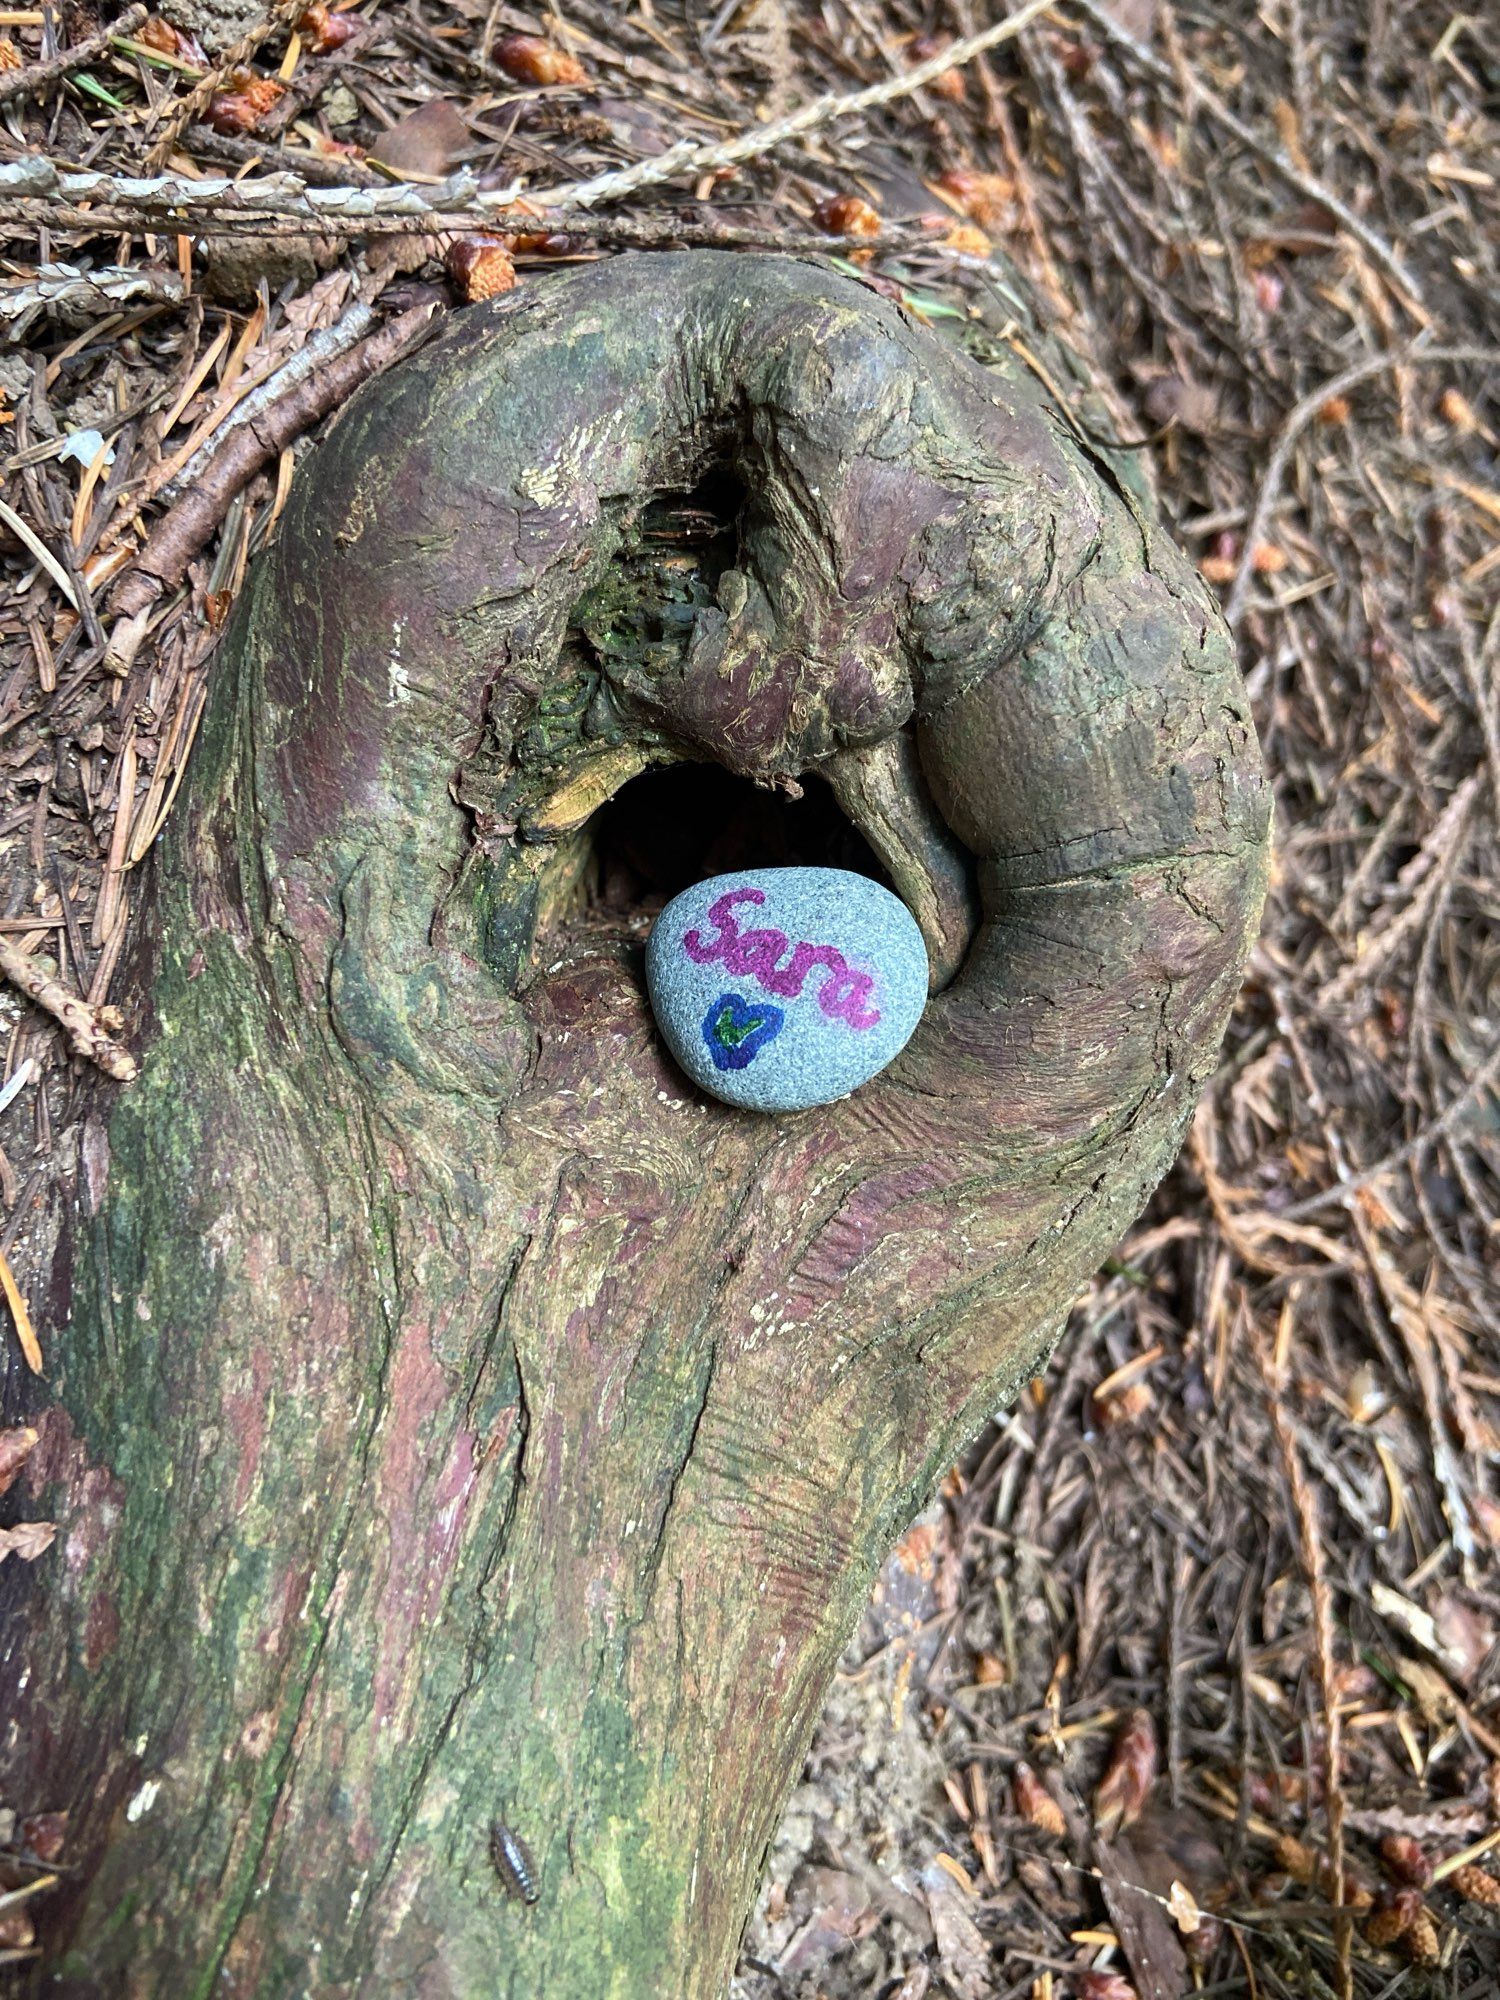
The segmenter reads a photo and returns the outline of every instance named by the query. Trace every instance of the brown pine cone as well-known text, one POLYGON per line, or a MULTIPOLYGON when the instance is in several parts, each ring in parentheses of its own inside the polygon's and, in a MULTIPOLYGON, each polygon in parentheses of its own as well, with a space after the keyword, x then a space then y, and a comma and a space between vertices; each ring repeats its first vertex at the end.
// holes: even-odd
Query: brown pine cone
POLYGON ((872 238, 880 233, 881 219, 877 210, 867 201, 856 195, 837 195, 822 199, 815 205, 814 218, 818 227, 828 233, 872 238))
POLYGON ((1370 1944, 1378 1948, 1387 1947, 1406 1935, 1424 1910, 1421 1892, 1413 1887, 1386 1891, 1374 1906, 1365 1923, 1365 1936, 1370 1944))
POLYGON ((1418 1842, 1409 1835, 1390 1833, 1382 1839, 1380 1847, 1382 1862, 1394 1880, 1412 1888, 1425 1889, 1431 1884, 1433 1872, 1432 1863, 1418 1842))
POLYGON ((1063 1838, 1066 1832, 1066 1821, 1061 1809, 1032 1768, 1024 1762, 1018 1762, 1013 1768, 1011 1777, 1014 1806, 1017 1813, 1040 1831, 1052 1838, 1063 1838))
POLYGON ((1437 1965, 1441 1956, 1439 1937, 1435 1922, 1429 1912, 1424 1907, 1402 1939, 1405 1950, 1413 1962, 1420 1965, 1437 1965))
POLYGON ((506 237, 477 230, 454 239, 445 251, 444 262, 449 276, 466 303, 477 303, 513 288, 517 280, 506 237))
POLYGON ((499 40, 492 50, 493 61, 513 80, 534 86, 581 85, 587 81, 586 72, 576 57, 539 37, 514 33, 499 40))
POLYGON ((1467 1864, 1454 1870, 1448 1878, 1449 1885, 1455 1892, 1469 1901, 1493 1909, 1500 1909, 1500 1879, 1478 1866, 1467 1864))
POLYGON ((1314 1883, 1318 1872, 1317 1859, 1311 1848, 1293 1835, 1283 1834, 1276 1839, 1274 1851, 1277 1865, 1294 1880, 1305 1885, 1314 1883))

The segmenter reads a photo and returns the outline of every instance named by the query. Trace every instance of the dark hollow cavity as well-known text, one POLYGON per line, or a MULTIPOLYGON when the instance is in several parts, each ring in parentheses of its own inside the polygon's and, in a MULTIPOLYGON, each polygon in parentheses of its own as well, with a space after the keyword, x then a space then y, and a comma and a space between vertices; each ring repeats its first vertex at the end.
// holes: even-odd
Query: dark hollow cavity
POLYGON ((762 788, 713 764, 680 764, 648 772, 628 784, 593 817, 589 830, 594 846, 592 899, 602 913, 656 912, 675 895, 708 876, 754 867, 817 866, 851 870, 892 886, 869 845, 841 811, 826 783, 811 775, 800 780, 802 797, 762 788))

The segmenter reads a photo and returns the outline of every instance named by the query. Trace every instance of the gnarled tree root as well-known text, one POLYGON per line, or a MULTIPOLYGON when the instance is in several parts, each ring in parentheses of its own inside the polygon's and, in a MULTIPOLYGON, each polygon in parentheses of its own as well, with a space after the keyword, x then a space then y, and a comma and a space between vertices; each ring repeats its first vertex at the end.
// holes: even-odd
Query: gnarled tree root
POLYGON ((75 1995, 713 1996, 726 1976, 774 1822, 874 1566, 957 1448, 1037 1364, 1072 1296, 1158 1182, 1213 1059, 1264 890, 1268 814, 1252 727, 1220 616, 1189 566, 1019 367, 983 368, 862 286, 811 262, 702 253, 606 261, 477 309, 354 401, 304 472, 225 647, 190 786, 161 860, 143 1077, 109 1115, 107 1184, 62 1246, 54 1305, 73 1310, 32 1470, 48 1482, 68 1553, 7 1637, 8 1801, 70 1810, 71 1883, 52 1907, 51 1991, 75 1995), (661 1051, 643 1002, 638 927, 582 893, 598 806, 638 770, 680 757, 776 786, 825 776, 929 931, 942 989, 897 1064, 852 1099, 802 1115, 758 1119, 696 1098, 661 1051), (494 1817, 528 1842, 541 1896, 508 1901, 487 1859, 494 1817))

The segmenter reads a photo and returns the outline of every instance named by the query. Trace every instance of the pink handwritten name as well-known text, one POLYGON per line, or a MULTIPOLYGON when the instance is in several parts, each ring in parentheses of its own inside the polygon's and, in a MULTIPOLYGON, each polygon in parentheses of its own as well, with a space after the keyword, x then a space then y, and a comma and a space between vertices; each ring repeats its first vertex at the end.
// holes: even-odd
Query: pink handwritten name
POLYGON ((816 998, 823 1013, 858 1030, 868 1030, 880 1021, 879 1011, 865 1005, 874 985, 873 977, 849 966, 841 953, 832 945, 798 942, 785 966, 780 963, 790 941, 785 934, 772 928, 741 931, 732 909, 738 903, 763 904, 766 895, 759 889, 748 887, 727 891, 709 908, 708 917, 718 928, 718 934, 705 939, 697 929, 687 932, 682 942, 689 957, 702 965, 719 959, 731 973, 755 979, 767 991, 790 999, 801 995, 808 973, 818 966, 828 971, 816 998))

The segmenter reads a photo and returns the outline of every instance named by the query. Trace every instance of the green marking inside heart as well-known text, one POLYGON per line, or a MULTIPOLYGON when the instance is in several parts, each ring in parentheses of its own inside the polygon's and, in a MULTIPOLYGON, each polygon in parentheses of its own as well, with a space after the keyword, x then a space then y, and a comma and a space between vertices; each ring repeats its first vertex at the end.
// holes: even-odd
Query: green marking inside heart
POLYGON ((737 1047, 764 1024, 765 1016, 750 1013, 736 1022, 734 1008, 726 1006, 719 1015, 715 1025, 715 1035, 720 1042, 728 1046, 737 1047))
POLYGON ((741 994, 723 993, 711 1005, 702 1023, 702 1034, 716 1067, 722 1070, 743 1069, 780 1032, 785 1020, 784 1010, 768 1004, 752 1005, 741 994))

